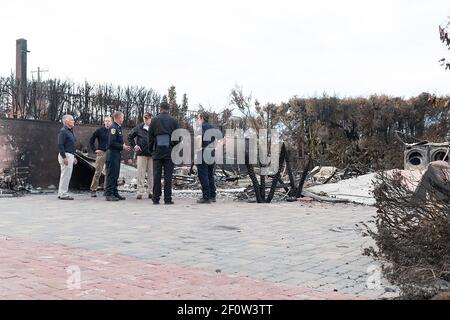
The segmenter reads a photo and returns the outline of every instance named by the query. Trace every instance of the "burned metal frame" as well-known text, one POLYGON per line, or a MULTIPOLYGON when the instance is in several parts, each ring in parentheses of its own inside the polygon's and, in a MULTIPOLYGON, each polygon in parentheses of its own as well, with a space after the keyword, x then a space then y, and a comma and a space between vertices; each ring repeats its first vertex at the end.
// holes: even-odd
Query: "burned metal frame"
POLYGON ((306 165, 303 170, 301 177, 297 185, 292 169, 289 153, 285 143, 282 143, 279 158, 279 167, 277 172, 273 175, 267 176, 272 179, 267 196, 266 195, 267 184, 266 181, 266 176, 260 174, 260 179, 258 180, 255 170, 255 166, 249 163, 248 152, 246 152, 246 166, 251 180, 257 203, 271 203, 273 200, 277 189, 284 189, 286 193, 286 197, 288 201, 293 201, 298 198, 302 197, 302 193, 304 185, 310 171, 310 167, 312 162, 310 157, 308 160, 306 165), (282 178, 282 173, 286 167, 286 169, 289 181, 285 183, 282 178))

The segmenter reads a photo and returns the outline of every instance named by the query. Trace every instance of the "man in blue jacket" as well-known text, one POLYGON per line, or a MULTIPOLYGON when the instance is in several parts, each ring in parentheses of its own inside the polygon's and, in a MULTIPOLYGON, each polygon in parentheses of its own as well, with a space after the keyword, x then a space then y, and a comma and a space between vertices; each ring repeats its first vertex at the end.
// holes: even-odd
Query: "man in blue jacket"
POLYGON ((58 161, 60 165, 61 172, 58 193, 58 199, 63 200, 74 200, 74 198, 69 196, 68 193, 69 186, 73 170, 73 166, 77 164, 77 161, 75 157, 76 147, 76 141, 75 136, 73 132, 73 128, 75 124, 74 118, 70 115, 65 115, 62 120, 64 126, 61 129, 58 136, 58 148, 59 152, 58 157, 58 161))
POLYGON ((113 121, 114 121, 109 130, 107 151, 106 160, 107 169, 106 186, 105 196, 107 201, 114 201, 125 200, 125 197, 120 196, 118 192, 118 179, 120 174, 121 154, 122 150, 129 151, 132 149, 125 144, 121 125, 124 123, 124 114, 121 112, 116 112, 112 115, 113 121))

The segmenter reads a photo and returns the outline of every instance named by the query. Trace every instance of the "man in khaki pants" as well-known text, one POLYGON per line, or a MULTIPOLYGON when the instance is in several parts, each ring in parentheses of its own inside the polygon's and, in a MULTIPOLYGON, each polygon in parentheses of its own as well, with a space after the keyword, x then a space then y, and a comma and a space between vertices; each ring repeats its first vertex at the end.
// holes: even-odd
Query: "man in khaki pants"
POLYGON ((92 151, 96 154, 95 172, 90 188, 92 197, 97 197, 97 191, 99 183, 99 180, 102 174, 105 165, 106 159, 106 152, 108 141, 108 134, 112 121, 110 117, 106 117, 104 120, 104 126, 96 130, 93 134, 90 139, 90 147, 92 151), (97 147, 94 145, 97 139, 97 147))
POLYGON ((152 117, 150 113, 145 113, 143 118, 144 122, 133 129, 128 136, 129 145, 134 149, 137 155, 137 160, 138 178, 137 176, 138 186, 137 199, 141 201, 143 197, 147 192, 149 200, 153 198, 152 192, 153 186, 153 162, 152 158, 153 146, 149 146, 149 130, 151 125, 152 117), (147 191, 145 187, 145 179, 147 175, 147 191))

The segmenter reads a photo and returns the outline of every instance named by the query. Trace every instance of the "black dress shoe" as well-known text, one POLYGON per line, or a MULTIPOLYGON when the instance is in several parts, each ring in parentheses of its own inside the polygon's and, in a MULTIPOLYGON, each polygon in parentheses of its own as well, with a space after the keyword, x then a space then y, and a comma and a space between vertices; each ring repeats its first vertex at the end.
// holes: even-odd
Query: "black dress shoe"
POLYGON ((74 200, 74 198, 69 196, 65 196, 63 197, 57 197, 61 200, 70 200, 68 201, 73 200, 74 200))
POLYGON ((203 198, 196 201, 198 202, 196 203, 201 204, 209 204, 212 202, 208 199, 203 198))
POLYGON ((92 198, 96 198, 97 197, 97 193, 95 192, 91 192, 91 196, 92 198))
POLYGON ((114 196, 119 199, 121 201, 126 200, 126 198, 120 195, 118 195, 114 196))
POLYGON ((173 205, 176 204, 172 201, 165 201, 165 205, 173 205))
POLYGON ((119 199, 113 196, 107 196, 106 199, 106 201, 111 201, 115 202, 119 201, 119 199))
POLYGON ((158 201, 153 201, 153 205, 160 205, 160 202, 158 201))

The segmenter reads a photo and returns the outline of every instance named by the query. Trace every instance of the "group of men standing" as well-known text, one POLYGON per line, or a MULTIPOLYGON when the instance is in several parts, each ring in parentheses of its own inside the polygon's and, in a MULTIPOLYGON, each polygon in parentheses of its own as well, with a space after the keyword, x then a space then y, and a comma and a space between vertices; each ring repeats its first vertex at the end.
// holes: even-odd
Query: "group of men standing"
MULTIPOLYGON (((126 199, 118 193, 118 182, 122 155, 122 151, 135 151, 137 158, 137 199, 142 200, 145 196, 152 200, 154 205, 159 205, 162 194, 161 180, 164 176, 164 204, 169 205, 174 204, 172 197, 172 184, 174 165, 171 156, 172 150, 176 143, 171 140, 172 133, 179 128, 179 122, 169 114, 170 106, 167 102, 161 102, 159 115, 153 118, 150 113, 144 113, 143 122, 131 130, 128 136, 128 145, 124 141, 122 126, 124 119, 124 113, 116 112, 110 117, 104 118, 104 126, 96 130, 91 137, 89 142, 91 150, 96 153, 95 173, 90 188, 92 197, 96 197, 100 179, 106 164, 106 175, 104 193, 107 201, 120 201, 126 199), (144 186, 147 178, 147 188, 144 186)), ((68 194, 70 179, 76 160, 75 154, 76 148, 76 139, 73 132, 74 122, 73 116, 67 115, 62 118, 64 126, 60 131, 58 137, 59 160, 61 172, 58 196, 59 200, 74 200, 68 194)), ((216 202, 216 189, 214 179, 214 164, 208 164, 203 160, 201 164, 197 164, 199 180, 202 186, 202 198, 196 201, 201 204, 216 202)), ((202 137, 207 130, 213 128, 209 123, 209 117, 207 113, 202 113, 197 118, 198 124, 202 126, 202 137)), ((211 141, 202 141, 202 150, 210 145, 211 141)))

